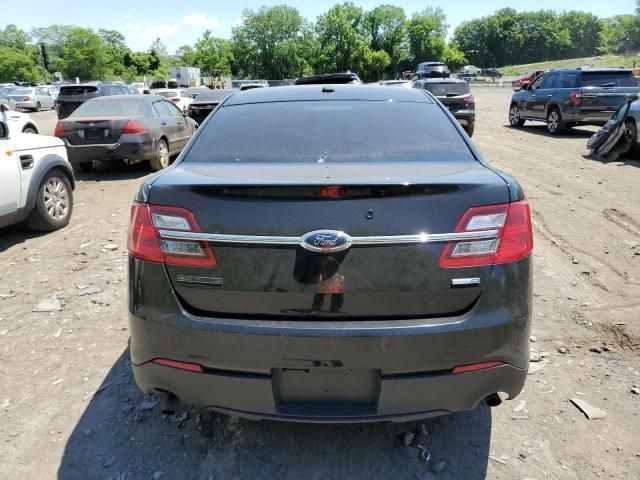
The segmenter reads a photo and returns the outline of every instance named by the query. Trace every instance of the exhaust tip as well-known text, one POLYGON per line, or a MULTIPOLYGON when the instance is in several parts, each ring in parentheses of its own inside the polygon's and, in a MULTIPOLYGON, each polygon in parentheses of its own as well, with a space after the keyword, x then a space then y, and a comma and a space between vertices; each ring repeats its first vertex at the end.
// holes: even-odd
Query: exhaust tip
POLYGON ((161 413, 168 416, 172 416, 176 414, 179 410, 180 402, 178 398, 174 394, 170 393, 165 393, 164 396, 161 413))
POLYGON ((502 401, 501 397, 496 393, 494 393, 484 398, 484 402, 488 407, 492 408, 497 407, 501 405, 502 401))

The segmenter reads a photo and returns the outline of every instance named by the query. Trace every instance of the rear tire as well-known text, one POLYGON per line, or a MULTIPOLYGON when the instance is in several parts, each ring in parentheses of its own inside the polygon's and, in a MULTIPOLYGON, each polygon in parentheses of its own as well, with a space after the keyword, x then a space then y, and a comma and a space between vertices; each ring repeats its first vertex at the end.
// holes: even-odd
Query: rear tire
POLYGON ((549 111, 547 115, 547 130, 551 135, 555 135, 563 133, 567 130, 567 125, 562 118, 561 111, 556 107, 552 107, 549 111))
POLYGON ((38 231, 53 231, 62 228, 68 224, 73 210, 73 194, 70 182, 66 175, 59 169, 54 169, 46 174, 39 187, 36 195, 36 203, 33 209, 27 218, 26 223, 30 229, 38 231))
POLYGON ((630 156, 637 157, 640 153, 640 147, 638 143, 637 127, 635 121, 631 119, 627 119, 625 123, 626 128, 628 132, 629 138, 632 141, 630 149, 628 153, 630 156))
POLYGON ((38 102, 36 104, 35 110, 36 112, 40 112, 41 110, 41 104, 42 103, 38 102))
POLYGON ((510 126, 515 128, 524 126, 525 121, 520 116, 520 112, 519 112, 517 104, 513 103, 510 107, 509 114, 509 118, 508 116, 510 126))
POLYGON ((154 171, 159 171, 169 166, 170 159, 168 146, 166 141, 164 139, 160 139, 157 146, 156 153, 155 157, 149 161, 151 169, 154 171))
POLYGON ((93 167, 94 163, 94 161, 89 161, 87 162, 83 162, 73 163, 72 166, 73 168, 76 172, 87 173, 91 171, 93 167))
POLYGON ((472 137, 474 132, 474 125, 469 125, 464 127, 463 127, 465 131, 469 137, 472 137))
POLYGON ((26 126, 22 131, 22 133, 33 134, 38 134, 38 131, 32 126, 26 126))

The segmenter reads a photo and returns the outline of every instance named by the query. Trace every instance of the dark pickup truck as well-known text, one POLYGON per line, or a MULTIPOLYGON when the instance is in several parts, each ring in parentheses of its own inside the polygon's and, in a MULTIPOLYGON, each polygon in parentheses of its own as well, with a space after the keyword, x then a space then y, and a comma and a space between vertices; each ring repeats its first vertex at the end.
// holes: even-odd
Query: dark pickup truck
POLYGON ((526 120, 530 120, 546 122, 549 133, 559 134, 574 126, 581 125, 602 125, 608 121, 621 104, 630 99, 637 100, 639 91, 634 75, 630 70, 616 68, 602 69, 558 69, 545 72, 538 76, 532 83, 513 94, 509 109, 509 124, 514 127, 521 127, 526 120))

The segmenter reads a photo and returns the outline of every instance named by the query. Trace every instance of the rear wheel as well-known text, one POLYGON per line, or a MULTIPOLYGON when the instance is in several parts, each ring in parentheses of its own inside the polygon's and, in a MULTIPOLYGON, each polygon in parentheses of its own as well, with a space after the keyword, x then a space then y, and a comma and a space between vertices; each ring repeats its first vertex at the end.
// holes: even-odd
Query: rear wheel
POLYGON ((468 125, 464 127, 463 127, 465 131, 469 137, 472 137, 474 132, 474 125, 468 125))
POLYGON ((30 213, 26 221, 29 228, 39 231, 51 231, 59 229, 67 225, 70 219, 73 208, 73 192, 68 178, 62 171, 55 169, 47 173, 40 185, 37 194, 35 207, 30 213))
POLYGON ((74 170, 78 172, 81 172, 86 173, 91 171, 93 167, 94 163, 93 159, 92 161, 81 162, 73 163, 72 165, 74 170))
POLYGON ((554 107, 555 108, 550 109, 547 115, 547 128, 549 133, 553 135, 559 134, 564 132, 567 130, 567 126, 562 117, 560 112, 558 108, 554 107))
POLYGON ((526 121, 521 118, 519 110, 517 104, 513 103, 511 106, 509 112, 509 124, 513 127, 522 127, 526 121))
POLYGON ((36 104, 35 110, 36 112, 40 112, 41 110, 41 104, 42 103, 38 102, 36 104))
POLYGON ((35 134, 37 134, 38 133, 34 126, 26 126, 22 131, 22 133, 35 134))
POLYGON ((628 153, 636 158, 640 153, 640 147, 638 143, 637 127, 635 121, 631 119, 627 119, 625 124, 631 145, 630 149, 628 153))
POLYGON ((155 157, 149 161, 152 171, 159 171, 167 167, 169 164, 170 159, 168 146, 165 140, 161 139, 158 144, 155 157))

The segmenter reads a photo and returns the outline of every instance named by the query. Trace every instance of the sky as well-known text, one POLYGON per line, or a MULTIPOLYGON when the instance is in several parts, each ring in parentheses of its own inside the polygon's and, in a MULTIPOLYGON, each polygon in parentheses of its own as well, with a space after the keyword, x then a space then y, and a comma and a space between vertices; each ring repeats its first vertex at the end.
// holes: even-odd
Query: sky
MULTIPOLYGON (((94 2, 71 2, 72 8, 59 8, 49 0, 26 0, 14 8, 0 7, 0 25, 13 24, 28 31, 35 27, 41 27, 53 24, 71 24, 96 30, 102 28, 118 30, 126 36, 129 47, 136 51, 147 50, 156 37, 162 38, 168 48, 169 53, 173 53, 181 44, 193 44, 206 28, 212 30, 215 36, 229 38, 233 27, 241 22, 243 9, 252 9, 284 3, 297 8, 306 19, 313 20, 341 0, 283 0, 277 1, 255 0, 234 1, 206 0, 193 0, 168 2, 155 0, 114 0, 94 2)), ((634 12, 635 0, 584 0, 578 3, 549 0, 523 1, 515 3, 496 0, 433 0, 429 2, 413 0, 396 1, 392 0, 351 0, 357 5, 367 10, 384 3, 394 4, 403 7, 408 16, 429 6, 442 8, 447 16, 451 34, 457 25, 467 20, 488 15, 498 9, 510 6, 520 10, 537 10, 541 9, 564 10, 578 9, 591 12, 602 17, 634 12)))

